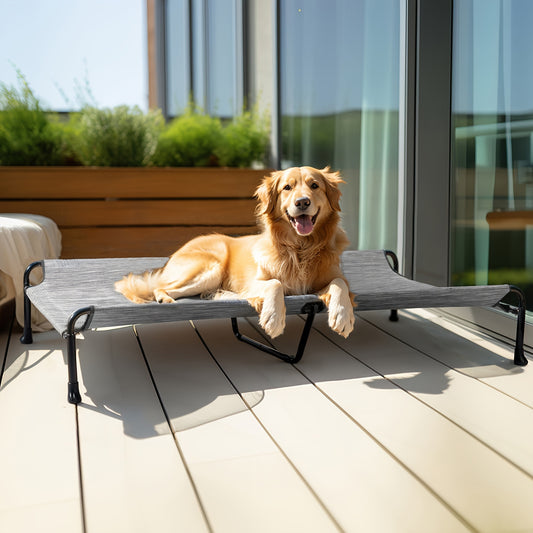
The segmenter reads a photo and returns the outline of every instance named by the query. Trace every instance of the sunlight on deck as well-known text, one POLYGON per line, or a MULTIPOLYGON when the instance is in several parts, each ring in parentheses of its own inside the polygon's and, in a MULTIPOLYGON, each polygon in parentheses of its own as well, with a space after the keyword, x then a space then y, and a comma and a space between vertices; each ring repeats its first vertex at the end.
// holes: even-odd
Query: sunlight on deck
MULTIPOLYGON (((33 346, 20 345, 17 331, 0 333, 0 353, 6 356, 0 396, 1 451, 0 532, 162 532, 167 531, 262 532, 370 532, 533 531, 533 370, 512 365, 513 347, 431 310, 401 311, 399 323, 391 323, 384 312, 359 312, 355 332, 346 340, 330 331, 324 315, 317 316, 304 359, 293 367, 234 340, 229 321, 212 320, 105 329, 80 335, 78 342, 82 403, 77 407, 67 403, 64 341, 54 332, 36 334, 33 346)), ((293 352, 303 320, 289 316, 286 334, 274 342, 277 348, 293 352)), ((253 321, 243 322, 243 333, 258 337, 253 321)))

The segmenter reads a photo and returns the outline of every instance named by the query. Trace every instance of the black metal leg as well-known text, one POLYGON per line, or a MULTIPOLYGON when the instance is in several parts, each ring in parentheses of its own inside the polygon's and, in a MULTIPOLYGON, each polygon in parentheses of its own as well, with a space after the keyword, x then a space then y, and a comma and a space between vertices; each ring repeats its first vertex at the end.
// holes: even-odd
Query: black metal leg
POLYGON ((68 386, 68 401, 72 404, 78 404, 82 401, 79 389, 76 352, 76 333, 88 329, 94 313, 94 307, 90 307, 82 308, 72 314, 69 320, 67 330, 63 335, 67 341, 68 386), (85 321, 80 327, 76 327, 77 322, 84 314, 86 317, 85 321))
MULTIPOLYGON (((389 250, 385 250, 385 253, 386 257, 390 257, 393 263, 392 267, 395 272, 398 273, 399 269, 399 264, 397 256, 394 252, 389 250)), ((398 313, 397 309, 392 309, 389 316, 389 320, 394 322, 398 321, 398 313)))
POLYGON ((77 373, 76 348, 76 332, 70 332, 66 335, 67 341, 67 352, 68 374, 68 401, 72 404, 77 404, 81 402, 81 396, 79 392, 79 387, 77 373))
POLYGON ((31 325, 31 303, 28 297, 25 292, 24 297, 24 324, 23 333, 19 340, 23 344, 32 344, 33 342, 32 332, 31 325))
POLYGON ((23 283, 24 289, 24 327, 22 336, 20 338, 20 342, 23 344, 31 344, 33 341, 31 325, 31 302, 26 292, 29 287, 31 287, 30 279, 30 274, 36 267, 43 266, 43 261, 38 261, 30 264, 26 269, 24 273, 23 283))
POLYGON ((517 325, 514 358, 514 365, 524 366, 528 364, 528 360, 525 356, 523 347, 525 326, 526 305, 525 296, 522 290, 514 286, 510 286, 510 292, 518 295, 519 301, 519 306, 517 310, 517 325))
POLYGON ((260 350, 276 357, 288 363, 294 364, 300 361, 303 355, 311 329, 314 318, 316 313, 321 311, 324 309, 324 305, 321 301, 304 305, 301 312, 307 315, 306 321, 301 335, 296 354, 294 355, 289 355, 252 339, 240 333, 238 327, 237 318, 233 318, 231 319, 233 331, 237 339, 250 345, 260 350))

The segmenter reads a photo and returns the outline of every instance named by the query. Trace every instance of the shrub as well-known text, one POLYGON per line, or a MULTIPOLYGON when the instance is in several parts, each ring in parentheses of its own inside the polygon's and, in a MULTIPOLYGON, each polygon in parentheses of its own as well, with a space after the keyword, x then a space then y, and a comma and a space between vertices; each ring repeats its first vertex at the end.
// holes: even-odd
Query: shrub
POLYGON ((79 119, 79 130, 71 136, 77 154, 84 165, 119 167, 145 166, 149 163, 156 149, 158 137, 163 126, 163 119, 160 111, 152 111, 144 114, 138 107, 119 106, 114 108, 98 109, 94 107, 86 107, 81 111, 79 119))
POLYGON ((100 109, 92 105, 87 105, 78 113, 71 113, 67 119, 44 111, 23 75, 17 71, 20 86, 15 88, 0 84, 0 165, 40 165, 79 164, 95 166, 132 167, 154 164, 158 166, 215 166, 248 167, 255 162, 264 162, 269 138, 269 129, 266 115, 260 116, 256 110, 243 112, 224 127, 220 119, 204 114, 192 102, 183 116, 175 119, 166 127, 160 110, 144 113, 137 107, 120 106, 113 108, 100 109))
POLYGON ((183 115, 173 120, 160 136, 157 148, 153 160, 154 164, 158 166, 216 166, 217 162, 215 154, 215 150, 220 143, 222 128, 220 119, 200 113, 192 104, 183 115))
POLYGON ((152 162, 158 166, 215 166, 248 167, 257 161, 263 163, 266 156, 269 138, 268 120, 265 116, 260 116, 256 110, 244 112, 223 128, 220 119, 203 114, 192 103, 185 113, 171 122, 160 136, 158 146, 152 162))
POLYGON ((55 116, 51 117, 51 125, 59 131, 61 142, 61 151, 65 166, 66 165, 82 165, 80 157, 78 153, 78 148, 80 141, 80 113, 70 112, 67 117, 61 117, 55 116))
POLYGON ((42 107, 32 91, 23 75, 18 71, 19 88, 9 87, 4 84, 0 84, 0 165, 52 165, 61 164, 65 161, 62 152, 62 130, 51 122, 46 112, 42 107))
POLYGON ((269 142, 269 132, 268 121, 265 115, 261 117, 255 109, 254 111, 245 111, 224 128, 220 144, 214 152, 218 158, 220 165, 232 167, 250 167, 255 162, 265 163, 266 153, 269 142))

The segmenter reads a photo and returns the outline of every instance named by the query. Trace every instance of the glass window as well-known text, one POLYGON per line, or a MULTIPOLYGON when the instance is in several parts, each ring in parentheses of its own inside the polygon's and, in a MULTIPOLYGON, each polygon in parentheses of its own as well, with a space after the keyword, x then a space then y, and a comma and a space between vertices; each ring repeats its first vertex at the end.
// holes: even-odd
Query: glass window
POLYGON ((165 19, 166 58, 167 112, 170 116, 180 115, 185 109, 191 97, 190 45, 189 30, 189 0, 168 0, 166 4, 165 19))
POLYGON ((181 114, 191 99, 203 109, 211 114, 223 117, 231 117, 241 112, 243 103, 243 53, 242 4, 241 0, 166 0, 166 25, 167 103, 169 116, 175 116, 181 114))
POLYGON ((530 310, 533 305, 533 56, 529 52, 533 43, 533 3, 527 0, 457 0, 454 4, 454 31, 452 103, 453 117, 453 153, 451 239, 451 281, 455 285, 512 283, 525 290, 530 310))
POLYGON ((242 107, 242 74, 243 64, 241 48, 239 43, 242 38, 242 23, 239 17, 238 3, 234 0, 208 0, 207 5, 208 11, 207 24, 206 57, 205 61, 207 74, 206 99, 207 108, 220 116, 229 117, 239 113, 242 107))
POLYGON ((400 50, 400 2, 396 0, 333 0, 327 3, 321 0, 281 0, 280 5, 280 46, 281 150, 283 167, 302 165, 321 167, 328 165, 341 172, 347 182, 343 189, 343 208, 344 226, 349 235, 353 248, 396 248, 398 217, 398 177, 400 50))

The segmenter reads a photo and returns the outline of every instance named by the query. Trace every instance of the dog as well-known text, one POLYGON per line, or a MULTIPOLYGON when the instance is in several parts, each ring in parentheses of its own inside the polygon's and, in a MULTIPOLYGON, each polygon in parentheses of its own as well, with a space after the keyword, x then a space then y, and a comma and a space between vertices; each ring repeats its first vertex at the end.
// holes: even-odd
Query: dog
POLYGON ((295 167, 275 172, 264 177, 255 194, 258 201, 256 212, 261 232, 256 235, 234 237, 218 234, 205 235, 194 238, 174 253, 163 267, 140 275, 129 274, 115 284, 116 290, 135 303, 155 301, 164 304, 173 302, 179 298, 199 295, 228 298, 228 292, 237 297, 246 299, 258 313, 260 325, 271 338, 279 336, 285 329, 285 295, 316 293, 328 308, 328 326, 345 338, 353 331, 355 301, 340 267, 340 254, 349 244, 346 234, 340 225, 340 184, 344 182, 338 172, 331 172, 329 167, 320 170, 310 167, 295 167))

